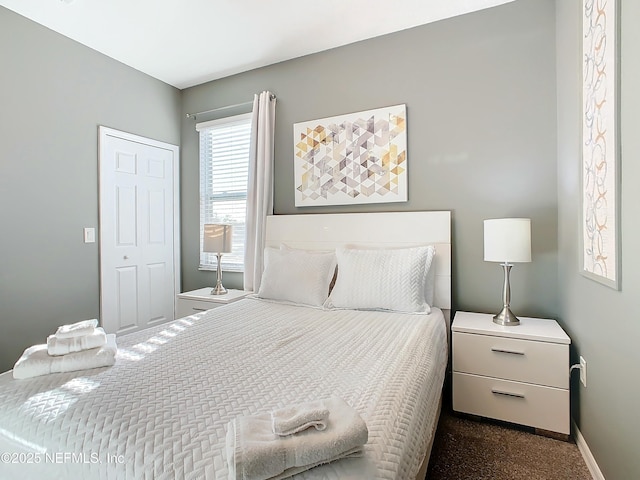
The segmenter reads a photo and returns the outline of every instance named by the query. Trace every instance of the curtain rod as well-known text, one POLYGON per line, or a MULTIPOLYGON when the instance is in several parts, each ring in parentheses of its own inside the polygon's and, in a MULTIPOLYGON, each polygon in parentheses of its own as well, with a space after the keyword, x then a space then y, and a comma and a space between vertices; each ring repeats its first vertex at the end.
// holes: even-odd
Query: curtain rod
MULTIPOLYGON (((225 106, 220 107, 204 111, 195 113, 186 113, 186 118, 195 118, 199 115, 216 112, 218 111, 235 108, 248 105, 253 104, 253 101, 246 101, 248 102, 239 103, 231 105, 225 106)), ((276 95, 272 94, 270 98, 272 100, 276 98, 276 95)))

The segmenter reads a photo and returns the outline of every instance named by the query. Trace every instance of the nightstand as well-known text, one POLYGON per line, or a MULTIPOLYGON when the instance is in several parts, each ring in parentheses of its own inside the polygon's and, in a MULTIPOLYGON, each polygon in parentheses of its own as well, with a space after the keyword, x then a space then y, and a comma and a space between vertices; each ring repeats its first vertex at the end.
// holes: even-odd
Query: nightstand
POLYGON ((210 295, 212 287, 206 287, 200 289, 181 293, 177 295, 177 301, 176 314, 178 319, 196 313, 214 308, 240 300, 253 292, 239 290, 229 289, 226 295, 210 295))
POLYGON ((467 312, 457 312, 452 325, 453 337, 453 410, 528 426, 547 431, 568 435, 570 431, 569 352, 570 339, 555 320, 520 317, 520 326, 501 326, 492 321, 493 315, 467 312))

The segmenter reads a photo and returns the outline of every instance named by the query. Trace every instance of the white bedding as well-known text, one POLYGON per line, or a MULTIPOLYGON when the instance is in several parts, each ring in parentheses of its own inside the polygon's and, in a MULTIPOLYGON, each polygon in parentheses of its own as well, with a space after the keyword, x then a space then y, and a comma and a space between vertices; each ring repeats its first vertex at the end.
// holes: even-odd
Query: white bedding
POLYGON ((435 308, 429 316, 344 310, 328 311, 248 299, 117 339, 119 351, 114 367, 79 372, 55 374, 26 380, 13 380, 8 373, 0 376, 0 478, 97 479, 226 479, 225 426, 232 418, 335 395, 352 405, 366 422, 370 433, 364 458, 341 461, 296 477, 302 479, 415 479, 434 429, 447 359, 446 330, 442 312, 435 308))

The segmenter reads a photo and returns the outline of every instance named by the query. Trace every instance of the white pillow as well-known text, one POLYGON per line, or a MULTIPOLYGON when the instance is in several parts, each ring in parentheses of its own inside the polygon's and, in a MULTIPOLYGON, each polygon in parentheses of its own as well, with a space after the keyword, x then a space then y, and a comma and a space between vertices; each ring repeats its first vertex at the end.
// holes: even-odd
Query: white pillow
POLYGON ((259 290, 256 296, 260 298, 314 306, 323 306, 329 294, 329 285, 334 275, 336 264, 336 257, 334 252, 313 252, 288 248, 279 249, 267 247, 264 253, 264 269, 259 290))
POLYGON ((426 277, 425 294, 425 298, 427 302, 430 306, 434 306, 435 286, 435 266, 433 260, 435 256, 435 246, 434 248, 434 255, 429 258, 427 262, 428 262, 426 277))
POLYGON ((430 313, 431 308, 426 299, 426 282, 435 251, 433 245, 408 248, 372 250, 364 249, 340 248, 336 250, 338 265, 338 272, 336 284, 325 304, 325 308, 342 308, 372 310, 386 310, 410 313, 430 313))

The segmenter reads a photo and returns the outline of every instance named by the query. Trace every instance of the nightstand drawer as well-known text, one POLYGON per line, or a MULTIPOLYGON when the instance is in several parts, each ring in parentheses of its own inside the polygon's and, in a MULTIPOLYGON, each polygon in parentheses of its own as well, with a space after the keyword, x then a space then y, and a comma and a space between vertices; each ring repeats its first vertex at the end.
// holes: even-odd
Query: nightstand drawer
POLYGON ((567 390, 502 380, 480 376, 454 372, 453 377, 453 407, 454 411, 462 412, 501 420, 565 434, 570 434, 569 405, 569 391, 567 390))
POLYGON ((454 332, 453 337, 453 371, 479 375, 560 388, 569 388, 569 350, 568 345, 502 337, 454 332))
POLYGON ((177 315, 179 319, 185 316, 191 315, 215 308, 221 306, 222 304, 205 301, 191 300, 183 299, 179 298, 177 302, 177 315))
POLYGON ((233 289, 228 289, 226 294, 220 295, 211 295, 212 287, 205 287, 195 290, 181 293, 177 295, 176 310, 177 318, 179 318, 215 308, 242 300, 252 292, 233 289))

